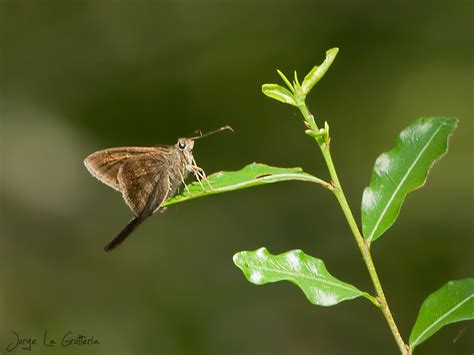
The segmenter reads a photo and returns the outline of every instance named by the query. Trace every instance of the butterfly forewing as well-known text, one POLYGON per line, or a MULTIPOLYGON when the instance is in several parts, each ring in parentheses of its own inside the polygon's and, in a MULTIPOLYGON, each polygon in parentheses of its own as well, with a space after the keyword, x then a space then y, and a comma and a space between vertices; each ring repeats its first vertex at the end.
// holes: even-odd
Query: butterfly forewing
POLYGON ((95 152, 89 155, 84 161, 84 163, 89 172, 100 181, 118 191, 121 191, 118 180, 118 174, 120 169, 128 159, 137 157, 144 154, 153 153, 162 148, 146 147, 119 147, 117 148, 111 148, 95 152))

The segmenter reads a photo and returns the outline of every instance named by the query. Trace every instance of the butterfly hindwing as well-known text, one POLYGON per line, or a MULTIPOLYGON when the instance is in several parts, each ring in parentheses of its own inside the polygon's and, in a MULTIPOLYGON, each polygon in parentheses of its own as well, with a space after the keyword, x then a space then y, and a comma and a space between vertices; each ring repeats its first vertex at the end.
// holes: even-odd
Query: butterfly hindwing
POLYGON ((136 216, 140 216, 147 217, 156 211, 167 197, 170 190, 170 182, 168 174, 169 173, 162 155, 154 154, 145 154, 125 161, 120 168, 117 176, 117 180, 124 199, 127 204, 136 216))

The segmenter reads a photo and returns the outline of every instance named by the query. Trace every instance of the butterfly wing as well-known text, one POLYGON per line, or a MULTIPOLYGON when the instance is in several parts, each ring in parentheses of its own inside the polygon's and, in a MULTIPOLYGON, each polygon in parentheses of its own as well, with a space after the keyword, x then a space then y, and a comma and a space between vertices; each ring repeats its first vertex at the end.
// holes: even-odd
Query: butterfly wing
POLYGON ((116 148, 111 148, 95 152, 89 155, 84 161, 85 166, 92 175, 100 181, 118 191, 121 191, 118 179, 118 174, 120 169, 128 159, 135 158, 145 154, 152 154, 161 148, 147 147, 118 147, 116 148))
POLYGON ((156 154, 146 154, 138 156, 132 159, 128 159, 120 166, 117 176, 118 185, 125 201, 135 215, 145 218, 157 211, 170 192, 170 185, 169 172, 166 166, 166 155, 156 154))

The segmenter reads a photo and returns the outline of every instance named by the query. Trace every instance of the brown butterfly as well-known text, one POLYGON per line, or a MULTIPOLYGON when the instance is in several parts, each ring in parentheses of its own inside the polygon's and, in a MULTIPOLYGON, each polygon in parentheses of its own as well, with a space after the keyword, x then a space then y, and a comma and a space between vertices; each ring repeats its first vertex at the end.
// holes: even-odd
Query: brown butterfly
POLYGON ((105 251, 111 251, 124 241, 137 226, 154 213, 160 210, 162 203, 173 196, 182 183, 187 187, 184 181, 190 172, 194 173, 199 182, 207 177, 204 172, 195 162, 192 152, 194 145, 194 140, 228 129, 233 131, 230 126, 225 126, 203 135, 189 138, 179 138, 177 144, 170 146, 140 147, 120 147, 101 150, 91 154, 84 161, 85 166, 92 175, 105 184, 122 193, 123 198, 134 214, 134 216, 129 222, 114 238, 110 240, 104 248, 105 251))

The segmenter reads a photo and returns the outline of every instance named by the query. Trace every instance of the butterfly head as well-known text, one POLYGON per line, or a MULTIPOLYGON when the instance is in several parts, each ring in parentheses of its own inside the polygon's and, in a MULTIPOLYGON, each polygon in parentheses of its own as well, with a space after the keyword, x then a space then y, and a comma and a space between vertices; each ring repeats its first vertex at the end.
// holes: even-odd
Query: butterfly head
POLYGON ((179 138, 177 143, 176 144, 176 149, 177 147, 178 151, 183 152, 183 154, 192 153, 192 150, 194 146, 194 140, 189 138, 179 138))

